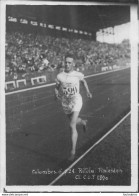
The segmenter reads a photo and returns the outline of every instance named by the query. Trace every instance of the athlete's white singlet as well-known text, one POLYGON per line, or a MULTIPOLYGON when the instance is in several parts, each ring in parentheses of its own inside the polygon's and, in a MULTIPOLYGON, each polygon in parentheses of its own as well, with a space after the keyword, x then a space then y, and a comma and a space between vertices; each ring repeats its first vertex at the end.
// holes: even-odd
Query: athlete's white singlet
POLYGON ((57 75, 57 82, 60 83, 59 95, 60 95, 63 108, 65 113, 68 114, 74 111, 80 111, 82 106, 82 98, 79 92, 80 88, 80 81, 83 80, 84 76, 81 72, 73 71, 69 73, 63 72, 61 72, 61 73, 57 75))

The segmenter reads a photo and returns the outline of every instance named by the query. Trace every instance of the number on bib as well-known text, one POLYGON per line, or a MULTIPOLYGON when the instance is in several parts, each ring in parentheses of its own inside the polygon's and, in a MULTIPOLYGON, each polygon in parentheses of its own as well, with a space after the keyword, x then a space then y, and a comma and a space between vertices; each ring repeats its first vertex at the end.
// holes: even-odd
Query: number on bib
POLYGON ((63 93, 67 96, 74 95, 77 93, 77 88, 75 87, 64 87, 63 89, 63 93))

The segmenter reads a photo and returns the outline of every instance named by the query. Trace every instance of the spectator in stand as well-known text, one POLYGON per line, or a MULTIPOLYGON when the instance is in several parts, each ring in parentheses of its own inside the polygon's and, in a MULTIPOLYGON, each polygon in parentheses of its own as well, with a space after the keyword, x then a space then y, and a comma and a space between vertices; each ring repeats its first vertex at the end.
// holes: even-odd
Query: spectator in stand
POLYGON ((41 70, 48 69, 49 65, 49 60, 48 62, 47 58, 45 54, 41 54, 40 56, 41 64, 41 70))

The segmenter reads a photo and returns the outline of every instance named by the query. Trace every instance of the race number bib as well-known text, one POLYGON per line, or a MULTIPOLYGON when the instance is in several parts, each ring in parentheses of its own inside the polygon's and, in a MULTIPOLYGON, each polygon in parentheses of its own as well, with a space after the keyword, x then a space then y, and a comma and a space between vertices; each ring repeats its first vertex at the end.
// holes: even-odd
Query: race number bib
POLYGON ((63 87, 63 94, 68 97, 73 96, 77 93, 77 89, 76 86, 71 86, 73 87, 63 87))

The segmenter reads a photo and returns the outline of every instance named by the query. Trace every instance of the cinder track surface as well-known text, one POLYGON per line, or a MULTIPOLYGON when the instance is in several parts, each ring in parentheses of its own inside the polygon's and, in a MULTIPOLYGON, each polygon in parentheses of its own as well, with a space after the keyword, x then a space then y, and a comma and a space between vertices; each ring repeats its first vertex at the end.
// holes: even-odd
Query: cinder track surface
MULTIPOLYGON (((67 160, 70 149, 70 132, 68 126, 68 122, 65 115, 63 113, 59 103, 54 100, 54 86, 43 88, 7 95, 6 96, 6 185, 48 185, 65 169, 71 164, 67 160), (52 170, 53 174, 46 174, 47 172, 52 170)), ((92 99, 87 99, 83 89, 80 90, 83 97, 84 103, 81 113, 81 117, 88 120, 88 130, 85 134, 82 130, 82 127, 78 127, 79 137, 77 147, 77 158, 82 154, 122 118, 130 109, 130 69, 125 69, 120 71, 109 73, 102 75, 87 78, 88 85, 93 95, 92 99)), ((126 183, 124 180, 124 184, 129 184, 129 179, 126 183)), ((101 163, 102 160, 97 160, 101 163)), ((118 146, 118 141, 116 140, 118 146)))
POLYGON ((110 185, 117 186, 121 185, 126 186, 131 185, 131 139, 130 141, 131 136, 130 132, 131 128, 130 117, 130 113, 128 113, 119 123, 114 126, 115 128, 111 130, 106 134, 92 146, 90 152, 86 151, 82 156, 77 159, 78 162, 68 168, 67 168, 65 173, 57 178, 51 182, 51 185, 77 185, 75 186, 82 185, 110 185))

